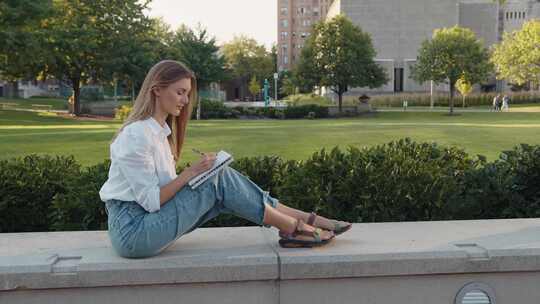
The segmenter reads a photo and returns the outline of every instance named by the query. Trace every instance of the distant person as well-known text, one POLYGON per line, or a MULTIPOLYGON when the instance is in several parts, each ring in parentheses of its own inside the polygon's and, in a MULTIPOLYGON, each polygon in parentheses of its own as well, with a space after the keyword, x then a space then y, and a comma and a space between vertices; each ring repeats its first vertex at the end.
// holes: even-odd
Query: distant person
POLYGON ((504 111, 508 111, 509 109, 509 105, 510 99, 508 95, 504 95, 503 99, 502 100, 502 110, 504 111))
POLYGON ((501 106, 502 101, 501 98, 501 94, 498 94, 494 97, 492 105, 492 110, 495 111, 499 111, 501 106))
POLYGON ((233 168, 227 166, 196 189, 192 189, 187 184, 189 180, 212 167, 217 155, 211 152, 204 153, 200 160, 176 174, 176 166, 180 158, 197 91, 195 74, 180 62, 166 59, 153 66, 146 76, 129 116, 113 137, 110 145, 111 163, 107 180, 99 191, 100 199, 104 202, 108 218, 108 234, 114 250, 121 256, 131 258, 150 257, 160 253, 182 236, 194 230, 222 213, 230 213, 269 228, 273 226, 279 228, 279 245, 283 247, 310 247, 323 245, 352 227, 352 223, 327 219, 312 212, 308 213, 287 206, 233 168))

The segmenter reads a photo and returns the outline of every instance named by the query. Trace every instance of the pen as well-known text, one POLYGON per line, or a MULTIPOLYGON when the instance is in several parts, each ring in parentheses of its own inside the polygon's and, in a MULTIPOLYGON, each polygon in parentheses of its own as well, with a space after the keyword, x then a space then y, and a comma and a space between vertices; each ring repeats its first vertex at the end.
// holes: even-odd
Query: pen
POLYGON ((196 149, 192 148, 192 151, 197 153, 201 155, 203 155, 205 154, 200 151, 196 149))

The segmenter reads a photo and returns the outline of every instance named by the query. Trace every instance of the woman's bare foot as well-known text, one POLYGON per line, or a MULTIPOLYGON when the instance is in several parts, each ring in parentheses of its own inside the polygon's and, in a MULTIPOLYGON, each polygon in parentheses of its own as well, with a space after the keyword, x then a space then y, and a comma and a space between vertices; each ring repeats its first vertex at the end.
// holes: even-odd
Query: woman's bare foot
MULTIPOLYGON (((321 240, 326 240, 331 238, 335 236, 334 235, 333 231, 329 231, 324 229, 320 229, 320 235, 319 233, 321 240)), ((305 223, 305 222, 301 221, 299 225, 298 230, 302 231, 306 231, 313 232, 317 229, 314 227, 305 223)), ((299 234, 294 237, 290 237, 288 238, 299 240, 312 241, 316 240, 315 237, 306 235, 301 235, 299 234)), ((295 230, 288 232, 291 233, 295 231, 295 230)))

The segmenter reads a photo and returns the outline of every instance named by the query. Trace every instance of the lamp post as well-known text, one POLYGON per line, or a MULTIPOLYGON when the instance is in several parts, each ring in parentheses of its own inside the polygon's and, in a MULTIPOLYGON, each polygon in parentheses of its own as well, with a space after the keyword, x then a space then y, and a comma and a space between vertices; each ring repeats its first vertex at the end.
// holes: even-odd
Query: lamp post
POLYGON ((277 83, 279 76, 279 74, 278 73, 274 73, 274 84, 275 82, 274 89, 275 93, 274 96, 274 100, 278 101, 278 97, 277 92, 278 92, 277 87, 277 83))

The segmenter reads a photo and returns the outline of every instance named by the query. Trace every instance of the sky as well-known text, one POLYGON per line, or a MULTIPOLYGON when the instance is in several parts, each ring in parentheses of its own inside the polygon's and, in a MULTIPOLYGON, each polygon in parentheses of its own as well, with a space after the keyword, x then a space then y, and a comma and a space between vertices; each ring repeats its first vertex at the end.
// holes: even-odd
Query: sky
POLYGON ((235 35, 243 34, 258 41, 259 44, 264 44, 269 50, 277 37, 277 0, 153 0, 150 5, 151 9, 147 15, 154 17, 162 17, 166 23, 170 24, 172 29, 176 29, 180 24, 185 24, 194 29, 199 22, 208 30, 209 34, 216 37, 218 46, 233 39, 235 35))

